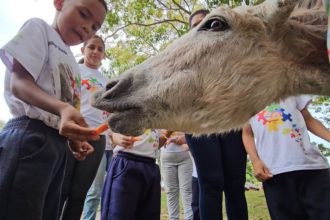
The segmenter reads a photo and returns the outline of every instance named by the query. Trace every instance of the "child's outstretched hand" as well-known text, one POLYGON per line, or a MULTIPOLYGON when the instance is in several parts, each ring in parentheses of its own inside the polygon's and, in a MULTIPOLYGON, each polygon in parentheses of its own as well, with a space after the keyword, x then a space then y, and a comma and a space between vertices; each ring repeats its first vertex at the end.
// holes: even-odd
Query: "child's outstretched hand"
POLYGON ((69 147, 72 152, 74 156, 77 160, 83 160, 90 154, 94 152, 94 148, 86 141, 80 142, 82 141, 69 140, 69 147))
POLYGON ((127 149, 131 149, 133 146, 134 141, 131 136, 126 136, 119 133, 112 133, 112 142, 114 145, 118 145, 123 147, 127 149))
POLYGON ((61 119, 59 129, 59 133, 64 136, 71 140, 88 141, 94 141, 99 139, 99 135, 97 134, 93 128, 89 128, 83 117, 81 115, 75 108, 70 105, 67 105, 60 110, 60 115, 61 119))

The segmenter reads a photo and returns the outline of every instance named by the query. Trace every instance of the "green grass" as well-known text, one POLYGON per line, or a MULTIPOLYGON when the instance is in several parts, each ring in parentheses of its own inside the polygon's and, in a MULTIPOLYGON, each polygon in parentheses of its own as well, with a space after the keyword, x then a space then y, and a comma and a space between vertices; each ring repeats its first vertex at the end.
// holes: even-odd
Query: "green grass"
MULTIPOLYGON (((247 191, 246 194, 247 202, 248 204, 249 220, 270 220, 267 207, 265 200, 263 191, 247 191)), ((161 220, 168 220, 167 210, 166 195, 164 191, 162 191, 161 202, 161 220)), ((182 208, 182 204, 181 207, 181 219, 183 219, 182 214, 183 213, 182 208)), ((224 212, 224 216, 226 216, 225 210, 224 212)))

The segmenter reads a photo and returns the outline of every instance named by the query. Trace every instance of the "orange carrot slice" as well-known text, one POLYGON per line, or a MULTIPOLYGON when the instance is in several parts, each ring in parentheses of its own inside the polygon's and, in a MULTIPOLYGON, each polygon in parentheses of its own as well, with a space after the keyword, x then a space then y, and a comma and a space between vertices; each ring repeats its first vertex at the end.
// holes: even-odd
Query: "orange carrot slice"
POLYGON ((109 129, 108 125, 109 124, 105 123, 99 126, 100 127, 95 128, 95 132, 98 134, 100 134, 107 130, 108 129, 109 129))
POLYGON ((143 139, 140 137, 131 137, 130 140, 133 142, 140 141, 143 139))

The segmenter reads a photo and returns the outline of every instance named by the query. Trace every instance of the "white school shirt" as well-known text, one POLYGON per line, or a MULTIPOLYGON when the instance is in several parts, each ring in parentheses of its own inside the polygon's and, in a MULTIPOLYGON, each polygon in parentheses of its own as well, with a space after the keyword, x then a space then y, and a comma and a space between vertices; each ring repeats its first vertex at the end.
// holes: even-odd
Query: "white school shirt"
POLYGON ((96 92, 100 90, 105 88, 108 79, 104 76, 96 69, 90 68, 83 64, 79 65, 80 70, 82 87, 81 88, 81 106, 80 111, 85 120, 90 127, 97 127, 106 122, 109 113, 98 109, 91 106, 90 101, 92 95, 96 92))
POLYGON ((79 110, 80 104, 80 76, 78 66, 69 46, 65 44, 58 33, 49 25, 44 21, 38 18, 34 18, 27 21, 21 28, 16 36, 0 49, 0 56, 7 68, 5 77, 4 96, 11 113, 14 117, 25 116, 32 118, 41 120, 48 126, 58 129, 60 117, 40 109, 32 105, 28 104, 17 98, 10 91, 11 72, 13 67, 13 60, 16 59, 31 75, 40 88, 49 95, 70 104, 79 110))
POLYGON ((311 144, 306 124, 301 112, 302 109, 306 107, 311 100, 309 96, 299 96, 295 97, 290 97, 277 103, 274 103, 266 108, 249 120, 256 140, 256 149, 260 158, 265 164, 273 175, 293 171, 302 170, 325 169, 330 167, 326 159, 317 147, 311 144))
POLYGON ((124 147, 120 146, 116 146, 114 149, 114 154, 117 154, 119 150, 120 151, 126 152, 141 156, 153 158, 156 158, 157 154, 157 151, 159 147, 159 138, 161 134, 160 130, 148 129, 140 136, 142 141, 138 141, 134 142, 133 147, 130 149, 125 149, 124 147))

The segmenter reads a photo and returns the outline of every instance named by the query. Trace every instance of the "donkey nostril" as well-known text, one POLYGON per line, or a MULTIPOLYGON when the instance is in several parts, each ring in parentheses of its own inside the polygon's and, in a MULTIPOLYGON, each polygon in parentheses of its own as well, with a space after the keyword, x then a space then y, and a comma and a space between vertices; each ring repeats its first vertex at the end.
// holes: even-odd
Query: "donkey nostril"
POLYGON ((104 98, 109 99, 113 98, 117 96, 122 96, 128 92, 132 84, 132 82, 131 78, 128 77, 128 78, 115 79, 109 82, 108 83, 106 86, 105 90, 106 90, 103 96, 104 98))
POLYGON ((115 86, 118 82, 117 79, 116 81, 112 81, 107 84, 106 87, 106 91, 109 90, 115 86))

